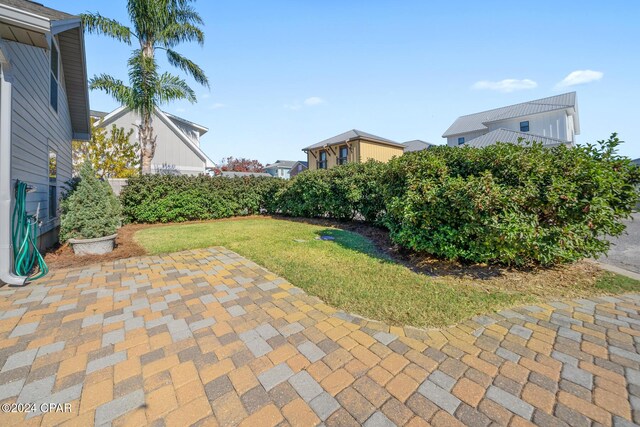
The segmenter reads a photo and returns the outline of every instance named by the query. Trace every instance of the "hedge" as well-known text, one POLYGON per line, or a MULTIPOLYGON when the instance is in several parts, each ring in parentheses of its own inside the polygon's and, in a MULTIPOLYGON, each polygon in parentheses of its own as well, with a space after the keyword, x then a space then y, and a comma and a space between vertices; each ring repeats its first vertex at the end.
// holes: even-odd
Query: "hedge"
POLYGON ((380 219, 385 207, 379 185, 379 179, 384 170, 384 164, 378 162, 371 161, 361 164, 349 164, 334 168, 309 171, 300 174, 278 193, 271 213, 275 213, 299 217, 317 217, 332 218, 341 220, 362 219, 371 222, 376 222, 380 219))
POLYGON ((624 232, 624 220, 638 201, 639 168, 617 153, 620 140, 613 134, 611 138, 596 145, 546 148, 539 144, 521 145, 499 143, 482 149, 443 146, 403 155, 385 164, 371 161, 363 164, 350 164, 326 170, 305 171, 289 181, 271 178, 182 177, 155 175, 132 178, 120 195, 126 220, 134 222, 160 222, 198 220, 255 214, 262 212, 300 217, 321 217, 342 220, 357 219, 388 227, 392 241, 405 248, 447 259, 510 265, 551 265, 604 254, 609 248, 608 236, 618 236, 624 232))
POLYGON ((138 223, 179 222, 194 220, 203 220, 256 214, 273 209, 270 205, 274 203, 275 193, 285 184, 282 180, 265 177, 237 177, 233 178, 201 176, 146 175, 129 179, 120 196, 125 221, 138 223))
POLYGON ((617 155, 618 139, 615 133, 609 140, 586 146, 543 148, 541 144, 522 146, 511 144, 497 144, 481 149, 440 147, 396 158, 389 163, 381 183, 386 209, 384 223, 389 229, 392 240, 400 246, 444 258, 486 263, 517 265, 535 264, 550 265, 598 256, 607 252, 610 243, 605 236, 618 236, 624 232, 625 227, 621 220, 628 217, 638 198, 637 185, 640 181, 639 169, 626 158, 617 155))

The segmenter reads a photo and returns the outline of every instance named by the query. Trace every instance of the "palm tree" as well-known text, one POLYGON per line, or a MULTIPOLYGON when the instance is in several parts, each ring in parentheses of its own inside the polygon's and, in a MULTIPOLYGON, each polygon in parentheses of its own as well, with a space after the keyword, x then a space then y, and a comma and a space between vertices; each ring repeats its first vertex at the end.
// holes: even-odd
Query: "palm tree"
POLYGON ((170 65, 175 66, 194 78, 197 82, 209 88, 208 79, 201 68, 192 61, 173 50, 178 43, 196 41, 202 46, 204 42, 204 34, 200 27, 203 23, 200 16, 191 5, 194 0, 128 0, 127 5, 129 18, 132 23, 131 28, 97 13, 89 13, 81 15, 84 26, 89 33, 103 34, 132 46, 132 39, 137 39, 140 47, 133 50, 128 62, 129 85, 107 74, 96 75, 89 82, 90 89, 102 90, 111 95, 115 100, 139 114, 142 122, 137 127, 140 146, 141 166, 142 173, 150 173, 156 146, 156 137, 153 133, 152 120, 154 109, 161 104, 176 100, 185 99, 193 103, 196 99, 195 93, 183 79, 166 72, 160 74, 155 57, 155 50, 164 50, 170 65))

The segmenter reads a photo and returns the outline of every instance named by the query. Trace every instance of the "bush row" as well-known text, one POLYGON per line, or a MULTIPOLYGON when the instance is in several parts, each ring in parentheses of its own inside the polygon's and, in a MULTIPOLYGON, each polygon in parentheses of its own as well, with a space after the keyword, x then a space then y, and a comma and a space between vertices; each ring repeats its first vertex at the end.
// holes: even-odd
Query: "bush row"
POLYGON ((625 228, 621 220, 628 217, 638 198, 640 170, 616 152, 620 142, 615 134, 608 141, 576 148, 559 147, 545 148, 538 144, 525 145, 497 144, 483 149, 440 147, 404 155, 385 164, 371 161, 363 164, 350 164, 327 170, 306 171, 290 181, 268 178, 233 178, 146 176, 131 179, 121 196, 126 220, 137 222, 162 222, 217 218, 263 212, 301 217, 322 217, 343 220, 359 219, 387 227, 394 242, 403 247, 449 259, 513 265, 551 265, 599 255, 607 252, 609 244, 605 237, 621 235, 625 228))
POLYGON ((265 177, 238 177, 234 178, 198 176, 145 175, 129 179, 120 196, 124 217, 126 222, 152 223, 179 222, 193 220, 202 220, 258 214, 261 212, 273 210, 273 204, 278 190, 285 185, 284 181, 265 177))

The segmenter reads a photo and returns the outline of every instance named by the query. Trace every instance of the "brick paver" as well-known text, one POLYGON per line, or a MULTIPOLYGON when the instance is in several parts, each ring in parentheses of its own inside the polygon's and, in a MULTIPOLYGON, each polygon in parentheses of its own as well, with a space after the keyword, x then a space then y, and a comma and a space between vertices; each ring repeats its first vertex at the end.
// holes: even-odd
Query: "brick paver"
POLYGON ((557 302, 536 306, 521 307, 486 315, 443 330, 390 327, 333 309, 257 265, 222 247, 166 255, 135 258, 83 268, 53 271, 47 279, 22 289, 0 288, 0 404, 32 404, 30 413, 0 413, 0 425, 163 425, 339 425, 383 426, 388 425, 585 425, 626 426, 640 423, 640 296, 634 295, 557 302), (56 412, 41 404, 57 404, 71 412, 56 412))

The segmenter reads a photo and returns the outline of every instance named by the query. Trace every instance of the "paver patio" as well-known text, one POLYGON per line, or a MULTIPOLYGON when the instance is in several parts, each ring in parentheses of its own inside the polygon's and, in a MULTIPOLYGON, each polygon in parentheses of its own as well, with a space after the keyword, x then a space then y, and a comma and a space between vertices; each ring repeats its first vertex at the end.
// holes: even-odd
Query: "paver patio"
POLYGON ((562 302, 519 308, 477 318, 451 328, 426 332, 410 328, 391 328, 334 310, 257 265, 222 247, 132 259, 85 268, 55 271, 45 280, 21 289, 0 288, 0 403, 47 403, 70 403, 71 412, 0 413, 0 425, 209 425, 314 425, 322 423, 328 426, 445 425, 605 425, 628 426, 640 422, 640 295, 562 302))

